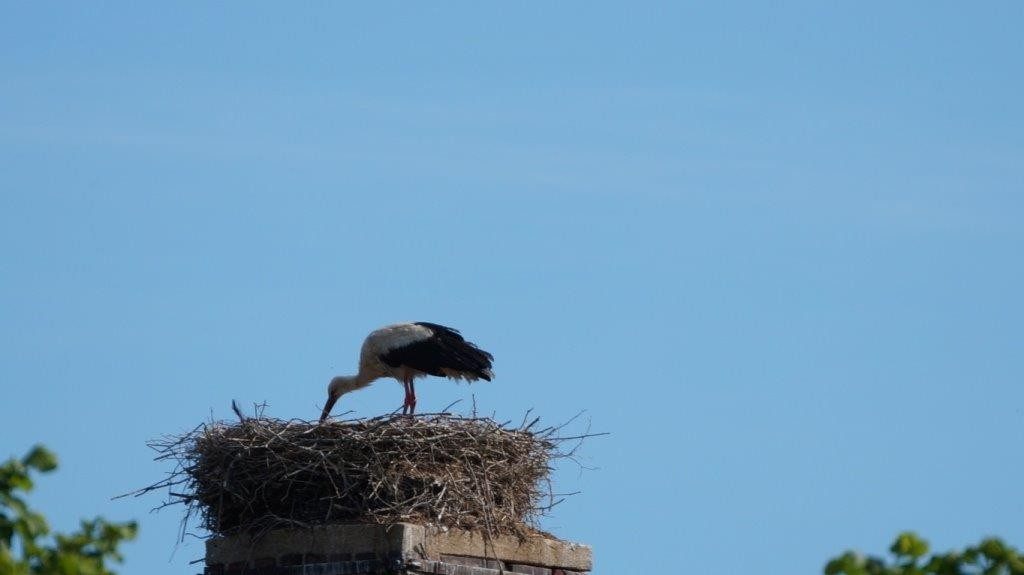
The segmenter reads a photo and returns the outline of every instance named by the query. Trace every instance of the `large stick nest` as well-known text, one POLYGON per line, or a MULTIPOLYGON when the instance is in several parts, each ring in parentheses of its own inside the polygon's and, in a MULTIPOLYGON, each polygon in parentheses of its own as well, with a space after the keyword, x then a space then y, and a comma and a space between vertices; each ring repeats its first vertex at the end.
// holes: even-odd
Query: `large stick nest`
POLYGON ((216 535, 240 532, 260 533, 278 527, 357 521, 384 523, 407 521, 495 533, 523 534, 536 526, 536 519, 557 502, 548 477, 554 457, 571 457, 575 449, 564 451, 558 446, 583 437, 559 437, 562 426, 532 431, 537 420, 514 427, 485 418, 433 414, 410 417, 394 416, 320 424, 299 420, 284 421, 260 416, 233 423, 215 422, 201 425, 190 432, 149 443, 159 454, 157 458, 175 460, 178 468, 165 480, 135 493, 140 494, 167 487, 171 498, 165 505, 184 503, 187 507, 186 519, 197 515, 203 527, 216 535))

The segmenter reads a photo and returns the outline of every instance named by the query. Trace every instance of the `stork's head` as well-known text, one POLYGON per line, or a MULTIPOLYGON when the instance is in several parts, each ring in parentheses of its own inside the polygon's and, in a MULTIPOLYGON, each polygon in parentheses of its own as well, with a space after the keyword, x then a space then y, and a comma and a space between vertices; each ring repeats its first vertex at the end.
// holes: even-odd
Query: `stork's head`
POLYGON ((342 395, 359 387, 356 382, 356 377, 337 376, 332 379, 328 387, 328 397, 319 422, 325 421, 334 405, 342 395))

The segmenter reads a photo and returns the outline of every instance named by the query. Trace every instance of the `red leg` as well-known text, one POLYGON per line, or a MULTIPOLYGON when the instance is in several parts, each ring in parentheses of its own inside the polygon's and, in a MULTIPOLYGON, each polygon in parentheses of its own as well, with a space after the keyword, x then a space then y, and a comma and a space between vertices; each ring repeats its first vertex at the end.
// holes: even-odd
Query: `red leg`
POLYGON ((417 402, 416 393, 415 395, 414 379, 410 379, 409 383, 410 397, 410 415, 415 413, 415 410, 417 402))
POLYGON ((412 394, 410 388, 410 380, 404 380, 403 383, 405 390, 405 397, 403 405, 403 416, 409 413, 410 406, 412 403, 412 394))

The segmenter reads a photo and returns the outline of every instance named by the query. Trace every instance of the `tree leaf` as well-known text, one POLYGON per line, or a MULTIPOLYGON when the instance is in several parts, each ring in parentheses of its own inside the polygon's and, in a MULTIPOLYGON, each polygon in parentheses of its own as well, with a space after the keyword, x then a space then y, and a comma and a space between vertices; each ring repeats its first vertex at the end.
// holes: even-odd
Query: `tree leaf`
POLYGON ((58 464, 57 458, 55 454, 44 447, 40 445, 35 445, 32 449, 23 459, 24 465, 30 468, 33 468, 41 472, 50 472, 57 468, 58 464))
POLYGON ((907 531, 899 534, 890 549, 896 556, 915 558, 921 557, 927 553, 929 549, 928 543, 912 532, 907 531))

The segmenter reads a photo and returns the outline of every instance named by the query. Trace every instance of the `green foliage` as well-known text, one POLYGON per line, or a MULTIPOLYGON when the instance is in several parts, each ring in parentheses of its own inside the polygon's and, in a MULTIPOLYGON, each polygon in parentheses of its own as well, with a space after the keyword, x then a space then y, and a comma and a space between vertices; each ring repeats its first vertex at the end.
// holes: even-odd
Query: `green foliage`
POLYGON ((937 553, 929 556, 929 544, 912 532, 904 532, 897 536, 890 548, 892 555, 891 562, 877 557, 869 557, 850 551, 829 561, 824 568, 825 575, 1024 575, 1024 555, 995 537, 984 539, 976 546, 968 548, 961 552, 954 551, 942 554, 937 553))
POLYGON ((57 469, 57 457, 43 446, 35 446, 21 459, 12 458, 0 465, 0 575, 114 575, 106 566, 109 561, 120 562, 122 558, 117 546, 136 537, 137 527, 136 522, 112 523, 100 518, 82 521, 79 530, 69 534, 51 533, 48 523, 43 515, 29 508, 22 495, 33 490, 32 472, 47 473, 57 469))

